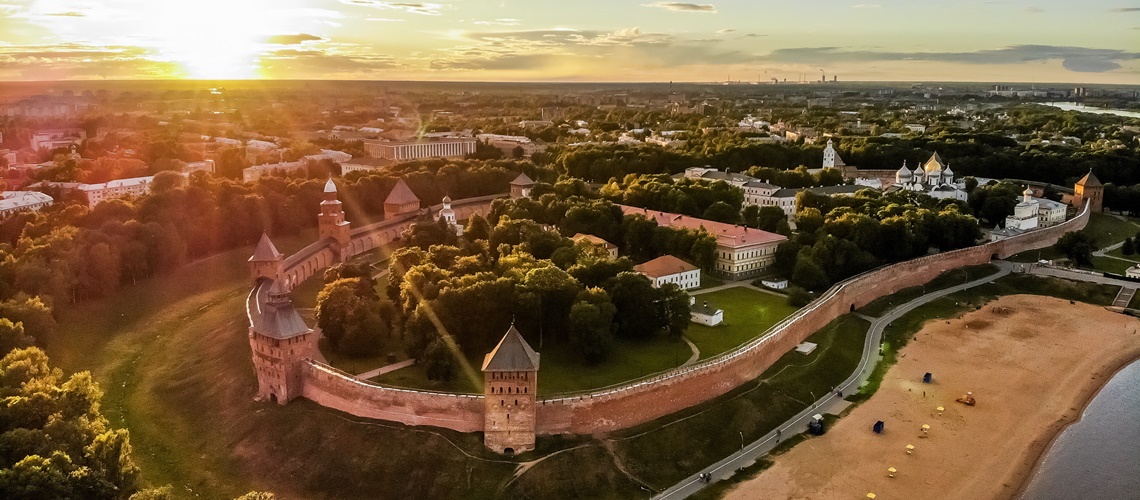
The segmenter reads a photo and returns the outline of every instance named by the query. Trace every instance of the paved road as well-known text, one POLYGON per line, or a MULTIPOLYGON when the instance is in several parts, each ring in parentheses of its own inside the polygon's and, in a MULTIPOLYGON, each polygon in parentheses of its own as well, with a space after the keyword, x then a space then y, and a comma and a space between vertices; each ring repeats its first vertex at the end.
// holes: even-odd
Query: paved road
MULTIPOLYGON (((676 500, 688 497, 706 486, 698 477, 704 473, 710 473, 714 482, 730 477, 736 470, 749 465, 768 453, 778 444, 777 433, 789 437, 805 430, 811 415, 819 413, 837 413, 850 404, 833 392, 824 396, 792 418, 780 425, 778 429, 749 444, 742 444, 742 450, 706 468, 659 493, 651 498, 676 500)), ((1009 274, 1016 266, 1005 262, 995 261, 999 268, 998 273, 964 284, 926 294, 894 308, 879 318, 874 318, 867 334, 861 359, 857 370, 836 389, 847 396, 856 391, 868 378, 881 357, 878 350, 884 328, 892 322, 915 308, 947 295, 992 281, 1009 274)))
POLYGON ((1078 281, 1084 281, 1108 285, 1135 288, 1139 283, 1106 277, 1098 273, 1094 273, 1086 271, 1080 271, 1034 265, 1029 267, 1028 271, 1030 274, 1055 277, 1060 278, 1078 281))

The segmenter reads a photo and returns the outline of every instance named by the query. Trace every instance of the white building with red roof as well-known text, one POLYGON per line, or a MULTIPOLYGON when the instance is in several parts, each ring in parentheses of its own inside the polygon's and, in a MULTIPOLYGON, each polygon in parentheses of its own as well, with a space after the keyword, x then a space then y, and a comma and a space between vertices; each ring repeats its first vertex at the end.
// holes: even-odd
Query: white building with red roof
POLYGON ((713 273, 729 279, 742 279, 754 277, 763 273, 774 263, 776 250, 779 245, 788 239, 782 235, 744 226, 701 219, 689 216, 623 205, 619 205, 626 216, 638 215, 654 221, 660 226, 698 231, 703 230, 715 237, 717 244, 716 258, 713 273))
POLYGON ((666 284, 673 283, 678 285, 683 291, 700 287, 700 268, 671 255, 665 255, 638 265, 633 269, 649 278, 654 288, 659 288, 666 284))

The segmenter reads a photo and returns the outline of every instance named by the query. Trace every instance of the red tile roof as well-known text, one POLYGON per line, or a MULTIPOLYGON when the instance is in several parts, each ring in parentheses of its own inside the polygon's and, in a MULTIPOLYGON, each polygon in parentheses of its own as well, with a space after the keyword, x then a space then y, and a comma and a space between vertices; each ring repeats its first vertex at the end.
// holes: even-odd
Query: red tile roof
POLYGON ((651 278, 656 278, 673 275, 698 269, 697 267, 671 255, 665 255, 636 266, 635 265, 634 270, 651 278))
POLYGON ((392 189, 384 203, 387 204, 395 204, 400 205, 414 203, 419 203, 420 199, 414 194, 404 181, 403 179, 399 179, 397 183, 392 189))
POLYGON ((676 214, 623 205, 619 205, 625 215, 640 215, 656 222, 661 226, 697 230, 704 229, 716 238, 718 245, 735 248, 759 244, 776 243, 788 240, 785 236, 753 228, 748 228, 744 226, 712 221, 676 214))

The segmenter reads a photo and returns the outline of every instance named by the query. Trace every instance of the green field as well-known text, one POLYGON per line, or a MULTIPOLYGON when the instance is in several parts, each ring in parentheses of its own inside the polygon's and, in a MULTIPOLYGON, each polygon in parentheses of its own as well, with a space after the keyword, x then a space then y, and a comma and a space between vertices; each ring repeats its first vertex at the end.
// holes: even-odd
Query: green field
POLYGON ((1105 253, 1106 255, 1124 259, 1129 260, 1135 262, 1140 262, 1140 254, 1126 255, 1123 254, 1122 248, 1117 248, 1105 253))
MULTIPOLYGON (((1140 233, 1140 227, 1133 218, 1123 218, 1112 215, 1100 213, 1092 213, 1088 223, 1082 232, 1091 236, 1095 239, 1098 248, 1103 248, 1121 242, 1125 239, 1140 233)), ((1051 246, 1038 250, 1031 250, 1014 255, 1005 260, 1016 262, 1035 262, 1039 260, 1054 260, 1064 258, 1063 254, 1051 246)))
POLYGON ((724 289, 704 294, 694 295, 698 304, 705 301, 724 311, 724 320, 722 324, 712 327, 691 323, 685 336, 699 348, 701 360, 732 350, 765 332, 768 328, 795 312, 798 308, 788 305, 786 297, 741 286, 724 289))
POLYGON ((1091 268, 1098 271, 1118 274, 1123 275, 1128 268, 1132 267, 1135 263, 1125 261, 1109 257, 1093 256, 1091 268))
POLYGON ((967 266, 943 272, 925 285, 905 288, 893 294, 878 298, 859 309, 859 313, 874 317, 881 316, 896 305, 908 302, 926 293, 956 286, 996 273, 998 269, 994 264, 980 264, 982 265, 967 266))

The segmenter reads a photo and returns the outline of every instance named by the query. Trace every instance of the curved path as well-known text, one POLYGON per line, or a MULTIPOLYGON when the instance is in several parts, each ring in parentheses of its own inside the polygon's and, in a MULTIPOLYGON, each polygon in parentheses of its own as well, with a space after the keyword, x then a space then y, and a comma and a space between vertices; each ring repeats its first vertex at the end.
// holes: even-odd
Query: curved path
MULTIPOLYGON (((706 486, 700 479, 700 474, 709 473, 714 481, 728 478, 737 470, 752 464, 759 458, 769 453, 779 442, 778 434, 785 430, 789 431, 788 436, 804 431, 811 416, 818 413, 837 413, 850 404, 833 391, 821 398, 765 436, 743 447, 741 451, 721 460, 659 493, 651 498, 676 500, 688 497, 706 486)), ((880 358, 878 350, 884 328, 892 322, 918 307, 947 295, 987 283, 1009 274, 1017 265, 1002 261, 993 261, 999 268, 998 272, 970 282, 925 294, 911 301, 899 305, 877 318, 873 318, 865 340, 862 356, 857 370, 835 389, 844 394, 851 394, 866 382, 880 358)))

